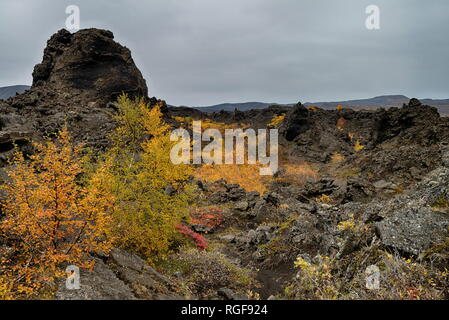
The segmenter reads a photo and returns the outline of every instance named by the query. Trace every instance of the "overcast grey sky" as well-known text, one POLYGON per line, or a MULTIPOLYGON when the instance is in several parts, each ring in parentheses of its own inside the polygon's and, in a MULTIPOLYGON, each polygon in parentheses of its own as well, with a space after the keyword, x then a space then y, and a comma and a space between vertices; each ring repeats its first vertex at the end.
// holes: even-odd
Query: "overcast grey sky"
POLYGON ((135 61, 147 81, 151 95, 162 98, 175 105, 207 105, 225 102, 257 101, 282 103, 339 100, 369 97, 386 94, 401 94, 423 98, 449 98, 449 0, 422 1, 418 0, 222 0, 68 0, 0 0, 0 86, 32 83, 31 73, 34 65, 40 62, 46 41, 53 33, 65 26, 67 4, 79 5, 81 13, 81 28, 95 27, 109 29, 114 32, 116 40, 131 49, 135 61), (365 7, 371 4, 380 6, 380 30, 370 31, 365 28, 365 7))

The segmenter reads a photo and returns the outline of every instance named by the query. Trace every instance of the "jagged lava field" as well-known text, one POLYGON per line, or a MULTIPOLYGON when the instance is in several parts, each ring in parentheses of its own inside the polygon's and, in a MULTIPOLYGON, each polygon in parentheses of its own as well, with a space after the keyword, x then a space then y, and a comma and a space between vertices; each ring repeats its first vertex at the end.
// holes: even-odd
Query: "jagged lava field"
MULTIPOLYGON (((130 245, 115 244, 112 249, 104 253, 87 253, 94 264, 92 269, 82 269, 80 290, 67 290, 64 278, 57 278, 45 296, 54 299, 229 299, 449 299, 449 118, 441 116, 437 109, 414 99, 395 107, 366 110, 354 110, 345 105, 323 108, 298 103, 292 106, 273 105, 258 110, 203 112, 198 108, 168 106, 162 98, 150 97, 146 82, 133 60, 130 50, 115 41, 112 31, 85 28, 73 34, 61 29, 48 40, 41 63, 34 67, 32 88, 0 102, 0 160, 1 184, 8 184, 13 155, 18 150, 29 158, 37 152, 34 143, 53 139, 65 125, 74 143, 83 143, 98 160, 115 144, 111 135, 117 127, 118 99, 122 94, 138 98, 151 106, 158 105, 164 121, 173 129, 197 120, 215 128, 277 128, 279 132, 279 171, 272 177, 260 176, 257 169, 248 165, 225 166, 195 165, 187 180, 193 191, 189 201, 189 214, 163 254, 154 258, 130 245), (380 289, 366 289, 366 271, 372 265, 380 269, 380 289)), ((16 240, 0 233, 0 248, 7 251, 16 240)), ((165 195, 176 198, 177 188, 170 185, 164 189, 165 195)))

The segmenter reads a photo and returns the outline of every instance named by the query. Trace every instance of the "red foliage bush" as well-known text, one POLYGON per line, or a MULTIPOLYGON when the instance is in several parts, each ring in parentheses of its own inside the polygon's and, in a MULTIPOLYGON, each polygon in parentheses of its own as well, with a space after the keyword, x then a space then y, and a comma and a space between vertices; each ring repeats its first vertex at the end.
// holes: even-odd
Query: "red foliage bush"
POLYGON ((222 221, 223 210, 217 207, 206 207, 202 208, 197 208, 191 211, 190 216, 191 214, 191 224, 198 224, 206 226, 210 228, 214 228, 221 225, 222 221))
POLYGON ((192 239, 195 243, 197 247, 197 248, 202 250, 206 249, 208 244, 207 243, 206 239, 201 235, 197 233, 192 230, 187 226, 183 224, 180 224, 176 226, 177 231, 182 234, 192 239))

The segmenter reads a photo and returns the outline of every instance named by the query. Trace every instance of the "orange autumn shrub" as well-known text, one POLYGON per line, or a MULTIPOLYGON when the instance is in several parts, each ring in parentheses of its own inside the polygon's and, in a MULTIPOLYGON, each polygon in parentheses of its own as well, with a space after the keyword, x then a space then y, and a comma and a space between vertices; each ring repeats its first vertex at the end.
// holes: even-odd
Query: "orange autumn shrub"
POLYGON ((361 144, 359 140, 358 139, 355 143, 353 149, 354 147, 354 151, 358 152, 364 149, 365 147, 365 146, 361 144))
MULTIPOLYGON (((226 180, 229 184, 238 184, 247 191, 257 191, 262 194, 267 191, 267 187, 271 181, 269 177, 260 175, 260 168, 263 166, 259 164, 254 165, 246 163, 244 164, 225 164, 224 142, 223 144, 222 157, 222 164, 204 164, 196 167, 193 176, 198 180, 212 182, 222 179, 226 180)), ((215 121, 208 119, 201 119, 202 130, 213 129, 217 129, 223 136, 226 129, 240 129, 244 130, 250 128, 250 125, 245 123, 228 123, 215 121)), ((191 129, 193 118, 189 117, 173 117, 183 128, 191 129)), ((280 115, 273 118, 269 126, 279 126, 284 119, 286 115, 280 115)), ((245 150, 245 162, 247 158, 247 150, 245 150)), ((203 157, 208 157, 208 155, 203 155, 203 157)), ((233 151, 235 158, 235 149, 233 151)))
POLYGON ((281 163, 281 173, 278 179, 280 181, 291 183, 298 185, 302 185, 309 180, 317 180, 319 176, 318 172, 314 169, 309 164, 304 162, 298 163, 291 162, 289 163, 281 163))
POLYGON ((342 162, 343 160, 344 162, 345 157, 341 154, 337 152, 335 152, 331 154, 331 158, 330 162, 333 164, 338 164, 342 162))
POLYGON ((6 215, 0 225, 1 236, 7 239, 10 244, 10 249, 0 251, 3 286, 15 295, 30 297, 50 287, 54 280, 64 274, 61 264, 68 263, 87 268, 94 266, 87 258, 89 252, 107 252, 110 248, 110 243, 105 236, 110 219, 109 214, 113 209, 114 199, 108 190, 108 185, 103 176, 105 172, 104 166, 81 183, 79 177, 86 173, 84 164, 87 159, 81 156, 82 147, 72 145, 67 128, 60 132, 56 142, 48 142, 44 144, 35 144, 36 154, 31 156, 28 162, 21 153, 16 153, 12 169, 7 172, 11 181, 2 187, 8 199, 3 203, 3 211, 6 215))
MULTIPOLYGON (((257 191, 262 194, 267 191, 267 187, 270 181, 269 177, 260 175, 260 168, 263 166, 258 163, 256 164, 250 164, 246 161, 248 156, 246 148, 244 151, 245 164, 225 164, 225 157, 224 142, 223 144, 223 153, 222 164, 203 164, 195 169, 193 174, 196 179, 203 181, 213 182, 222 179, 226 180, 229 184, 238 184, 247 191, 257 191)), ((248 129, 249 125, 245 124, 231 123, 231 124, 209 121, 202 122, 202 126, 203 130, 210 128, 215 128, 224 134, 224 129, 248 129)), ((236 157, 236 149, 233 150, 234 155, 232 156, 236 157)))
POLYGON ((190 224, 194 225, 195 224, 200 224, 211 228, 215 228, 221 225, 223 218, 224 210, 216 206, 212 206, 210 207, 206 207, 196 208, 190 211, 190 224))
POLYGON ((337 125, 336 123, 337 128, 339 131, 343 131, 345 129, 347 121, 346 120, 344 117, 340 116, 338 120, 337 121, 337 125))
POLYGON ((277 128, 281 125, 284 120, 285 120, 286 114, 283 114, 279 115, 274 115, 272 119, 268 125, 268 127, 277 128))
POLYGON ((229 165, 224 164, 218 165, 205 164, 195 170, 194 177, 198 180, 212 182, 222 179, 226 180, 230 184, 238 184, 247 191, 257 191, 262 194, 267 191, 267 187, 271 181, 271 177, 260 175, 260 166, 258 165, 245 164, 239 165, 235 164, 229 165))

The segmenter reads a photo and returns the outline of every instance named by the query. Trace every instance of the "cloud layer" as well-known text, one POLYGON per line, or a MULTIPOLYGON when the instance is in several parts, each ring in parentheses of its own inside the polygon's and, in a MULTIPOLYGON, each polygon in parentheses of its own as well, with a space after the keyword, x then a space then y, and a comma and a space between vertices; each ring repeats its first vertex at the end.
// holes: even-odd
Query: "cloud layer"
POLYGON ((449 44, 447 40, 449 5, 447 0, 420 1, 416 0, 347 0, 343 1, 327 0, 159 0, 143 1, 133 0, 99 1, 77 0, 2 0, 0 15, 0 86, 31 83, 32 67, 41 60, 43 48, 50 35, 65 26, 65 7, 73 3, 81 9, 81 28, 95 27, 109 29, 114 32, 117 41, 131 49, 136 63, 147 80, 151 95, 155 95, 174 105, 206 105, 224 102, 259 101, 287 103, 301 101, 341 100, 387 94, 402 94, 419 97, 448 98, 449 56, 449 44), (370 31, 365 28, 365 9, 370 3, 380 6, 380 30, 370 31))

